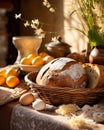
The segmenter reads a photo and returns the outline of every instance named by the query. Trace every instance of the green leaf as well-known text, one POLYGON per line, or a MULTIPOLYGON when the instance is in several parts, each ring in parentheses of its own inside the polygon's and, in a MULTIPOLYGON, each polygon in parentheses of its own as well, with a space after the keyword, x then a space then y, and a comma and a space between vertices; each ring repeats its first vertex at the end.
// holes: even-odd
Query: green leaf
POLYGON ((103 41, 101 36, 99 34, 95 28, 93 28, 88 31, 88 35, 89 41, 91 45, 91 47, 98 46, 104 46, 104 41, 103 41))
POLYGON ((90 28, 93 26, 94 22, 93 23, 93 18, 91 13, 89 13, 88 16, 88 22, 90 26, 90 28))
POLYGON ((76 11, 77 10, 75 10, 71 12, 69 16, 71 17, 76 11))

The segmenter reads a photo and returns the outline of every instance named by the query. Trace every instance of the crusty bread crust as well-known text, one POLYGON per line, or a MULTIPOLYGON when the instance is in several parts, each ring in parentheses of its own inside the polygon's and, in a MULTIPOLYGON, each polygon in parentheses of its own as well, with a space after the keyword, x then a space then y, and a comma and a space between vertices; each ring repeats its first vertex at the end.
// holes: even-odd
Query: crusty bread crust
POLYGON ((66 56, 69 58, 71 58, 79 62, 84 63, 86 62, 86 58, 85 55, 83 55, 76 53, 71 53, 66 56))
POLYGON ((87 63, 86 63, 82 65, 84 68, 88 76, 88 85, 86 85, 90 88, 93 88, 104 87, 104 66, 102 65, 87 63))
POLYGON ((58 58, 53 60, 44 66, 42 67, 37 76, 36 80, 37 84, 42 85, 48 86, 51 87, 71 87, 75 88, 82 87, 86 87, 87 81, 87 76, 84 69, 83 68, 78 62, 72 59, 64 57, 60 57, 62 58, 58 58))

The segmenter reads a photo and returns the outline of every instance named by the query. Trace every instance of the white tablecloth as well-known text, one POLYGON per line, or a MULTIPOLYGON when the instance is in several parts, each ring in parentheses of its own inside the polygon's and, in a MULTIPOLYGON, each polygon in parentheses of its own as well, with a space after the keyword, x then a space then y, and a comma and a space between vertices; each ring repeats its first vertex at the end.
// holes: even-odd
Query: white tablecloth
MULTIPOLYGON (((64 116, 58 115, 57 116, 54 112, 50 111, 37 111, 31 108, 33 107, 29 106, 23 106, 19 104, 17 105, 13 108, 11 118, 10 125, 10 129, 13 130, 76 130, 71 128, 70 127, 69 122, 69 118, 64 116)), ((104 130, 104 125, 100 124, 90 124, 89 129, 78 129, 81 130, 104 130), (91 125, 91 129, 90 127, 91 125)))
POLYGON ((30 107, 28 107, 20 105, 16 105, 13 109, 11 117, 11 130, 71 130, 68 123, 67 117, 63 117, 59 115, 56 115, 51 113, 51 114, 44 112, 41 111, 41 112, 34 110, 30 107))

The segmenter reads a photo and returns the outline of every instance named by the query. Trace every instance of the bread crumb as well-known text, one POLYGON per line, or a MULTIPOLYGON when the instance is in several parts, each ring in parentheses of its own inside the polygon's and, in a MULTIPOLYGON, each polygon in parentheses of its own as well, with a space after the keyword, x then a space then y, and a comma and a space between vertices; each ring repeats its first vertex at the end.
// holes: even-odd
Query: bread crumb
POLYGON ((56 113, 64 116, 68 116, 72 114, 73 114, 79 110, 81 109, 76 105, 74 104, 68 104, 66 105, 60 105, 58 109, 56 109, 56 113))
POLYGON ((70 118, 69 122, 71 127, 76 130, 87 130, 91 129, 91 124, 95 124, 96 123, 92 120, 88 118, 85 118, 84 115, 80 115, 78 116, 74 115, 70 118))

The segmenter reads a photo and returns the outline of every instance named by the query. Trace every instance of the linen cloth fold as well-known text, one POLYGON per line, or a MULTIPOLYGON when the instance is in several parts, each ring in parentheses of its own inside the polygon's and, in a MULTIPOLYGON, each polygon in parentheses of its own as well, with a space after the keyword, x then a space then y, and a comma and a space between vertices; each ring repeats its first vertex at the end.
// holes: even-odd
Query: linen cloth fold
POLYGON ((59 115, 53 115, 41 112, 42 111, 37 111, 33 109, 32 108, 27 106, 23 106, 19 104, 17 105, 13 108, 11 117, 10 128, 12 130, 72 130, 68 124, 68 121, 66 117, 62 117, 59 115))

